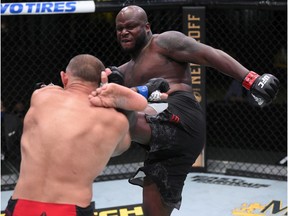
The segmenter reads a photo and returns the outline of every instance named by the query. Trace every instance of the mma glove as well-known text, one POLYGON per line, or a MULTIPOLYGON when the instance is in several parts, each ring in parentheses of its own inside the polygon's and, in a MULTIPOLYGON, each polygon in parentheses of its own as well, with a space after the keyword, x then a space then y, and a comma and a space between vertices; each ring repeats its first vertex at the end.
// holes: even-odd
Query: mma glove
POLYGON ((47 85, 43 82, 39 82, 35 84, 34 89, 35 90, 39 89, 46 86, 47 85))
POLYGON ((34 89, 35 90, 48 86, 52 86, 55 84, 51 83, 47 85, 43 82, 39 82, 35 84, 34 89))
POLYGON ((124 74, 117 68, 119 67, 113 66, 109 66, 108 68, 110 69, 112 73, 108 76, 108 83, 115 83, 120 85, 124 85, 124 74))
POLYGON ((279 81, 276 77, 271 74, 264 74, 260 76, 260 75, 252 71, 250 71, 243 80, 242 85, 244 87, 248 90, 250 90, 250 92, 254 99, 260 107, 264 107, 266 105, 270 104, 277 94, 278 93, 279 85, 279 81))
POLYGON ((166 92, 170 89, 169 84, 165 79, 161 78, 151 78, 146 84, 142 86, 137 86, 136 88, 138 93, 139 93, 143 96, 149 101, 151 102, 154 101, 159 101, 161 100, 160 95, 161 97, 161 93, 165 93, 166 92))

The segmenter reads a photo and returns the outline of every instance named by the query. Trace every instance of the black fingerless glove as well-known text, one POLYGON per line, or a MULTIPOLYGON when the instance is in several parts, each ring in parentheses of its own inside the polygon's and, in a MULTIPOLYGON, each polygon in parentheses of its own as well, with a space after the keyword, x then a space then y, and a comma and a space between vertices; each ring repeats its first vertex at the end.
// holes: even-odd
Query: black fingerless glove
POLYGON ((108 83, 115 83, 120 85, 124 85, 124 74, 117 68, 119 67, 114 66, 110 66, 108 67, 112 72, 108 77, 108 83))
POLYGON ((158 90, 160 92, 164 93, 168 91, 170 89, 169 84, 165 79, 161 78, 151 78, 146 84, 142 86, 137 86, 137 92, 144 96, 147 100, 149 98, 154 91, 158 90))
POLYGON ((43 82, 39 82, 35 84, 34 89, 35 90, 39 89, 46 86, 47 85, 43 82))
POLYGON ((279 88, 279 81, 276 77, 271 74, 264 74, 260 76, 260 75, 252 71, 250 71, 246 76, 243 81, 242 84, 246 89, 250 91, 254 99, 257 103, 258 105, 262 107, 271 103, 276 96, 278 92, 279 88))

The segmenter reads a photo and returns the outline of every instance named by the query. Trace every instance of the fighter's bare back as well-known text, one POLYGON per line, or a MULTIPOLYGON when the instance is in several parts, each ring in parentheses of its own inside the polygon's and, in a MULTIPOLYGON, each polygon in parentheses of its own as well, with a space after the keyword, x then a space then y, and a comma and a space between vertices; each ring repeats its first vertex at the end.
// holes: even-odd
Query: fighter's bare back
POLYGON ((90 204, 92 195, 91 186, 95 178, 104 168, 117 146, 128 132, 128 121, 126 117, 118 112, 111 108, 104 108, 91 106, 87 96, 90 91, 88 88, 87 93, 79 92, 73 88, 69 91, 56 86, 48 86, 33 93, 31 101, 31 106, 24 120, 24 131, 21 142, 22 160, 20 177, 13 195, 13 199, 21 198, 46 202, 76 204, 81 207, 85 207, 90 204), (122 129, 126 126, 126 131, 122 129), (113 124, 110 123, 113 118, 113 124))

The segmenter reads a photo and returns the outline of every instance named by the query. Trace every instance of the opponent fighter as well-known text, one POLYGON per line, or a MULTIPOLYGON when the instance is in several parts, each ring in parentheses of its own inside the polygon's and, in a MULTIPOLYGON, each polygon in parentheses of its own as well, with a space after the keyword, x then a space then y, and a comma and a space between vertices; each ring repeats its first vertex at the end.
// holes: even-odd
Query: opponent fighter
MULTIPOLYGON (((110 157, 118 155, 127 150, 130 145, 129 124, 127 117, 122 113, 113 108, 141 111, 148 105, 144 97, 128 88, 115 84, 105 84, 97 91, 97 95, 93 97, 93 102, 99 107, 91 106, 89 94, 99 86, 101 79, 101 71, 105 70, 104 66, 100 60, 93 56, 86 54, 81 54, 71 59, 65 71, 61 71, 61 78, 64 88, 54 85, 47 86, 34 91, 32 95, 30 107, 24 119, 24 129, 21 141, 21 150, 22 158, 19 178, 13 194, 5 211, 6 216, 41 216, 77 216, 81 215, 94 216, 94 205, 92 201, 92 183, 105 167, 110 157)), ((102 71, 102 83, 107 81, 106 73, 102 71)))
POLYGON ((263 106, 271 103, 277 92, 279 83, 278 79, 271 74, 260 75, 246 68, 226 53, 222 51, 198 42, 178 31, 169 31, 158 34, 152 34, 146 13, 142 8, 133 5, 123 8, 116 17, 116 28, 117 38, 123 50, 131 55, 131 60, 119 67, 118 73, 123 72, 124 86, 136 88, 140 94, 147 95, 147 91, 141 86, 152 78, 163 78, 167 80, 170 86, 167 102, 169 107, 157 115, 146 115, 139 113, 137 126, 131 139, 143 144, 149 144, 150 150, 143 167, 139 169, 134 178, 130 179, 131 183, 143 186, 143 206, 145 216, 165 216, 170 215, 174 208, 180 209, 182 191, 185 179, 196 159, 199 155, 205 142, 204 132, 205 128, 205 120, 200 106, 193 94, 189 64, 192 63, 212 67, 225 74, 241 82, 244 87, 250 91, 259 105, 263 106), (145 178, 136 178, 145 174, 145 178))

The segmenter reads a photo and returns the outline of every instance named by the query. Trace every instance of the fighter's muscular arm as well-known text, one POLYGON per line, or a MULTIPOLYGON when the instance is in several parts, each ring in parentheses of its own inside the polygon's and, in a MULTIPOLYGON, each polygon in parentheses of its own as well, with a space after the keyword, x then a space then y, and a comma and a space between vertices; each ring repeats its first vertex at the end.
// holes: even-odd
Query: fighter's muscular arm
POLYGON ((242 81, 247 74, 248 74, 249 70, 243 66, 233 58, 226 53, 220 50, 198 42, 194 39, 185 35, 180 32, 174 31, 170 31, 162 33, 155 38, 155 42, 159 47, 163 48, 162 54, 180 62, 187 62, 212 67, 225 74, 230 76, 239 81, 242 81))
MULTIPOLYGON (((114 128, 116 129, 114 130, 119 130, 119 134, 120 133, 122 132, 123 136, 119 141, 119 142, 114 151, 112 155, 112 157, 118 156, 125 152, 130 147, 131 141, 131 137, 129 132, 128 134, 129 126, 127 124, 127 119, 124 117, 119 116, 117 120, 118 125, 121 125, 121 127, 114 128), (123 130, 124 132, 126 128, 127 131, 125 132, 123 134, 123 130)), ((130 123, 129 124, 130 126, 130 123)))
POLYGON ((212 67, 225 74, 234 78, 242 83, 243 87, 250 91, 253 97, 259 106, 264 106, 272 102, 278 92, 279 86, 279 80, 271 74, 266 74, 260 75, 252 71, 250 71, 228 54, 220 50, 198 42, 192 38, 186 36, 180 32, 170 31, 158 35, 155 39, 155 44, 160 48, 159 51, 163 55, 180 62, 194 63, 212 67))

